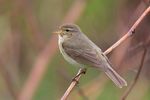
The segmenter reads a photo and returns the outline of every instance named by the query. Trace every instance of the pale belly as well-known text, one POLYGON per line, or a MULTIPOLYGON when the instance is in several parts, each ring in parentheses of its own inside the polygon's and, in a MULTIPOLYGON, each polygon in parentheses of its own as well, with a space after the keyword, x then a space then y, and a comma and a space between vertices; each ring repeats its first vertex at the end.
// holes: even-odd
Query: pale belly
POLYGON ((81 64, 78 63, 73 59, 66 54, 62 46, 63 38, 59 36, 59 40, 58 45, 59 45, 59 49, 65 60, 74 65, 79 66, 77 67, 82 67, 81 64))

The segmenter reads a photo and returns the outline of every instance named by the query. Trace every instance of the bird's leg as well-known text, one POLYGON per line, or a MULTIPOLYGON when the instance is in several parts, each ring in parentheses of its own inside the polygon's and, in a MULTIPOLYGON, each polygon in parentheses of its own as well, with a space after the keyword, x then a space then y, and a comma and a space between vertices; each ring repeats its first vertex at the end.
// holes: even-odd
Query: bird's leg
POLYGON ((86 74, 87 69, 85 68, 81 68, 77 75, 71 80, 73 81, 77 81, 75 82, 79 83, 77 79, 76 78, 80 76, 82 74, 86 74))

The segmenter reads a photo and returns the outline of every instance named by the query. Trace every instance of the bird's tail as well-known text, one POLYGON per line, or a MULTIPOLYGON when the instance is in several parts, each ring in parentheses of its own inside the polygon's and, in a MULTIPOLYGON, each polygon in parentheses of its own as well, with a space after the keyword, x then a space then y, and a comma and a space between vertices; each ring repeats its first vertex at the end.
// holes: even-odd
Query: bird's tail
POLYGON ((115 83, 115 85, 119 87, 120 88, 124 87, 122 86, 127 86, 127 82, 114 70, 109 66, 108 65, 107 70, 105 70, 106 75, 115 83))

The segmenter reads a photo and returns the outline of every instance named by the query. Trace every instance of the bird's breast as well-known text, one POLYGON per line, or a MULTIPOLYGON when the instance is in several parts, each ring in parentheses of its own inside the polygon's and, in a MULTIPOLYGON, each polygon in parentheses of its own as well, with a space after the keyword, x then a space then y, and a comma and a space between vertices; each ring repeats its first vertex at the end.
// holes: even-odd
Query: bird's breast
POLYGON ((65 60, 72 64, 76 65, 80 65, 66 53, 62 45, 64 41, 64 39, 60 36, 59 35, 58 46, 59 44, 59 49, 65 60))

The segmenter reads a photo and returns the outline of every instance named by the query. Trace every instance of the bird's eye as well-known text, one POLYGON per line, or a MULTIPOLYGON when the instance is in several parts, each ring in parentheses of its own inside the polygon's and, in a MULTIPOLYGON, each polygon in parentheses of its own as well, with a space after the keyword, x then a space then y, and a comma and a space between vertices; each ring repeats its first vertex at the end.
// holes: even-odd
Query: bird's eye
POLYGON ((71 30, 67 29, 64 31, 68 32, 71 30))

